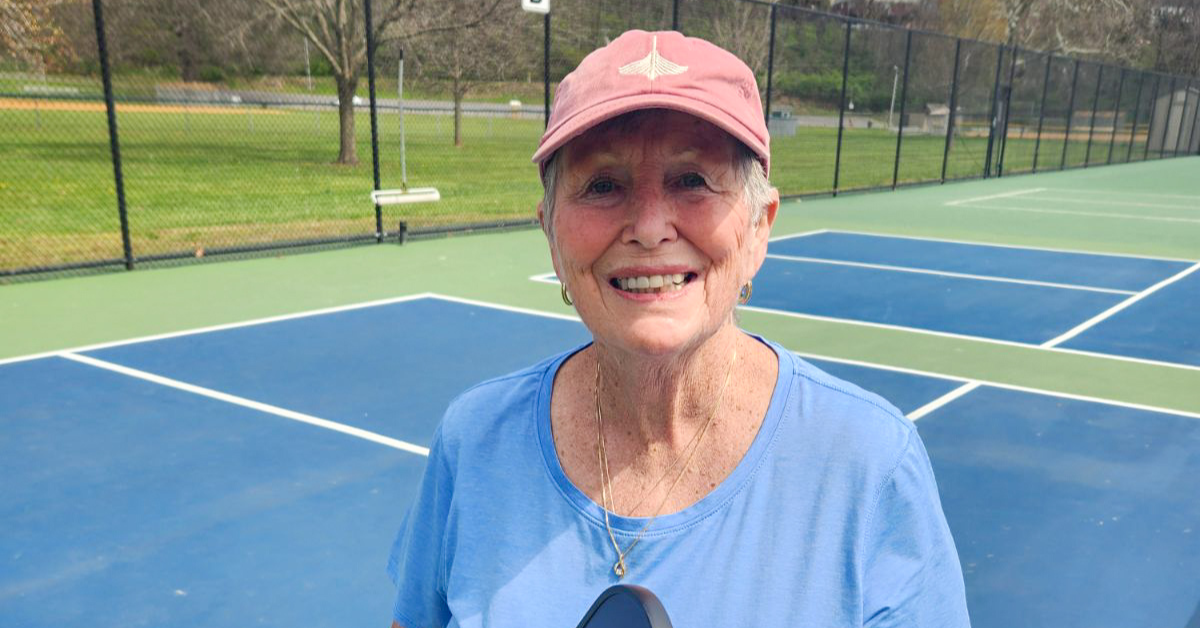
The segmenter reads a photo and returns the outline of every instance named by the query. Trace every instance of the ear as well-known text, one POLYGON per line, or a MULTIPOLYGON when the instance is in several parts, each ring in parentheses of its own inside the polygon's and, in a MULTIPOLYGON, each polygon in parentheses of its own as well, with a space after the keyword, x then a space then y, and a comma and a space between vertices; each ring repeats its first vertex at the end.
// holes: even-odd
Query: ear
POLYGON ((544 205, 543 201, 538 201, 536 209, 536 213, 538 221, 544 233, 549 234, 545 220, 544 209, 544 205))
POLYGON ((751 240, 751 251, 750 262, 752 266, 748 277, 753 277, 761 267, 764 262, 770 238, 770 233, 780 205, 780 196, 777 188, 771 188, 769 201, 759 223, 752 227, 751 240))

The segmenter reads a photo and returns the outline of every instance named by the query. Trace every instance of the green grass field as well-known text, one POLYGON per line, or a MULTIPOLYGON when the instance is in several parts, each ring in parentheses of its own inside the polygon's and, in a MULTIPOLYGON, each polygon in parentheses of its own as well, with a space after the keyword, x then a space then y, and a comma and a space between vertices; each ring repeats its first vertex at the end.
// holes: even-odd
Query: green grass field
MULTIPOLYGON (((185 252, 276 241, 372 234, 375 230, 374 211, 368 196, 372 183, 369 116, 357 115, 358 166, 335 165, 338 135, 336 112, 247 108, 218 110, 197 107, 119 108, 119 126, 129 220, 135 256, 185 252)), ((0 108, 0 249, 0 270, 122 257, 105 115, 96 103, 79 103, 93 111, 47 109, 44 103, 32 109, 0 108)), ((460 223, 531 218, 540 193, 536 169, 528 162, 543 128, 540 120, 463 117, 463 146, 452 144, 452 118, 448 115, 405 115, 409 185, 438 187, 444 199, 436 204, 385 206, 385 229, 393 230, 401 219, 414 228, 460 223)), ((833 189, 837 129, 800 128, 795 136, 774 138, 772 181, 786 195, 818 193, 833 189)), ((845 129, 838 188, 844 190, 892 184, 896 136, 880 129, 845 129)), ((944 137, 910 134, 903 139, 900 182, 938 180, 941 174, 944 137)), ((382 187, 400 187, 400 119, 393 112, 379 115, 382 187)), ((982 175, 987 137, 959 136, 953 142, 945 176, 956 178, 982 175)), ((1010 139, 1006 148, 1005 173, 1027 172, 1032 166, 1034 139, 1010 139)), ((1058 169, 1064 143, 1060 132, 1047 134, 1040 146, 1039 170, 1058 169)), ((1072 133, 1066 165, 1082 165, 1088 138, 1072 133)), ((1108 137, 1093 144, 1092 164, 1106 160, 1108 137)), ((1113 153, 1123 158, 1127 142, 1116 141, 1113 153)))

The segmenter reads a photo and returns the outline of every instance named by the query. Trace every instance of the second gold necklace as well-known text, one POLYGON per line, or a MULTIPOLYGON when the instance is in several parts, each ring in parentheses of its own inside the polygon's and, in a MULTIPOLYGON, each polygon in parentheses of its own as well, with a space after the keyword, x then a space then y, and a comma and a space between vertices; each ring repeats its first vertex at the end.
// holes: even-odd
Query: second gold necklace
POLYGON ((708 418, 685 448, 686 458, 682 454, 667 469, 657 482, 652 485, 646 494, 655 489, 669 474, 682 457, 685 461, 655 510, 653 515, 639 531, 633 541, 623 551, 617 541, 610 522, 609 512, 615 508, 604 435, 601 396, 602 379, 600 363, 597 358, 596 375, 596 395, 595 399, 597 430, 597 449, 601 480, 601 498, 606 530, 618 559, 612 568, 619 580, 629 573, 626 558, 638 544, 646 531, 660 514, 670 495, 685 475, 705 435, 719 411, 737 359, 737 352, 735 348, 723 383, 718 394, 717 400, 708 418))

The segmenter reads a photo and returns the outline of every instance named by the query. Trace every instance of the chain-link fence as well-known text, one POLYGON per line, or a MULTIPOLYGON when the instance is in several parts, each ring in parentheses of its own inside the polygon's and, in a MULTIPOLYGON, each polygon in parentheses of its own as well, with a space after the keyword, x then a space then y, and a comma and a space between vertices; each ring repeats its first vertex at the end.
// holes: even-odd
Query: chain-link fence
POLYGON ((115 2, 106 30, 96 19, 104 4, 60 4, 57 17, 76 45, 56 57, 0 55, 0 278, 95 267, 116 267, 287 247, 385 241, 451 231, 532 224, 541 188, 529 160, 544 126, 544 97, 586 54, 631 28, 677 30, 712 41, 740 56, 757 74, 772 137, 772 181, 786 197, 1101 165, 1200 153, 1200 81, 1130 69, 755 0, 555 0, 551 19, 501 6, 481 18, 465 3, 452 3, 459 29, 436 26, 396 36, 397 15, 383 2, 368 24, 365 0, 348 3, 347 41, 373 33, 373 58, 366 64, 364 44, 341 51, 296 20, 277 19, 260 4, 231 3, 227 38, 214 25, 195 33, 170 15, 143 13, 156 4, 115 2), (371 190, 431 188, 441 193, 438 202, 375 205, 371 190), (229 48, 222 64, 203 56, 220 39, 229 48), (105 99, 105 75, 110 77, 111 99, 105 99))

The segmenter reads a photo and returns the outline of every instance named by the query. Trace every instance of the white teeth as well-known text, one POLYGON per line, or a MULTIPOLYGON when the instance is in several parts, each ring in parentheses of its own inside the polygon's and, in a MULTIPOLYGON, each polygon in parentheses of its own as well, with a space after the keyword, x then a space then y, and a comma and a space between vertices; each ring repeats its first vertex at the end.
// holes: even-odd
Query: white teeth
POLYGON ((616 282, 620 289, 635 292, 651 292, 674 291, 682 289, 686 278, 685 274, 673 274, 671 275, 660 275, 618 278, 616 282))

